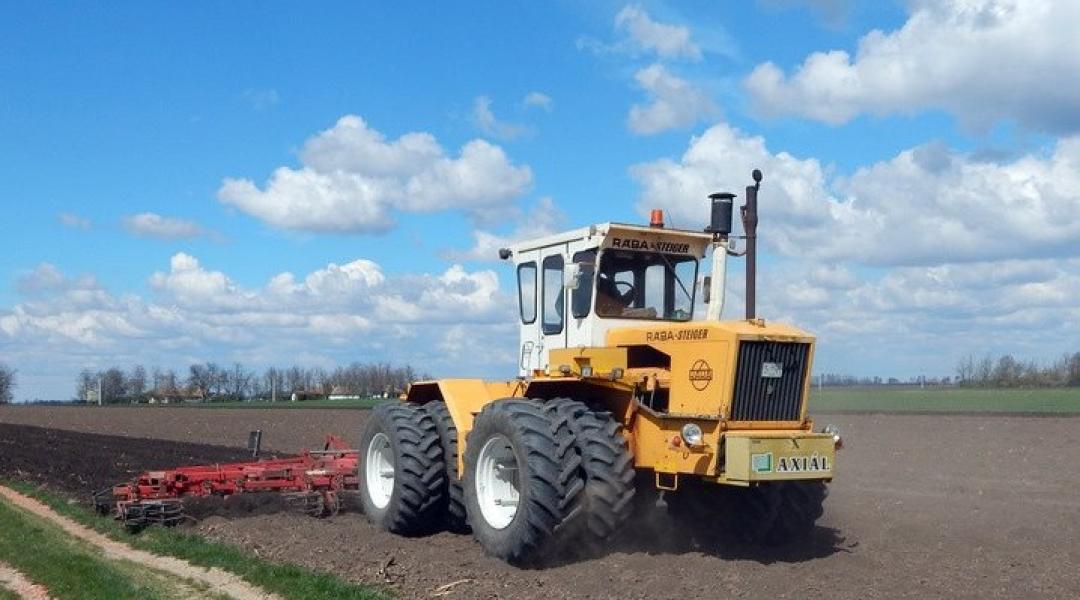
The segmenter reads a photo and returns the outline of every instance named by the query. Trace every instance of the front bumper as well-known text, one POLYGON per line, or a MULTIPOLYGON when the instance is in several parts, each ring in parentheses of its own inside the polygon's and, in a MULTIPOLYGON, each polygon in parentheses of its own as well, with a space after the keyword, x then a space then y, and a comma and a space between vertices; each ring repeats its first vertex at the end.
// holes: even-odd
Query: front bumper
POLYGON ((809 480, 831 480, 834 474, 836 450, 834 438, 831 433, 793 432, 726 432, 723 437, 724 455, 723 460, 724 468, 719 478, 719 482, 741 483, 745 484, 762 481, 809 480))

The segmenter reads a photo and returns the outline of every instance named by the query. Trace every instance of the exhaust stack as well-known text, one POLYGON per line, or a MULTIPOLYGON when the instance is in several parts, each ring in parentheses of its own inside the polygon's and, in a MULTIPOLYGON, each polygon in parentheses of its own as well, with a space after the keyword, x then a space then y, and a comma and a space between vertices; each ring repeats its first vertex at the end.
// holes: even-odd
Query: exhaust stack
POLYGON ((741 211, 742 219, 746 236, 746 253, 747 257, 746 272, 746 320, 753 320, 756 316, 756 231, 758 223, 757 196, 762 178, 761 170, 754 169, 751 175, 756 184, 746 187, 746 202, 741 211))
MULTIPOLYGON (((713 251, 711 275, 705 280, 705 296, 704 300, 707 305, 706 320, 720 320, 724 304, 724 294, 727 256, 731 254, 737 256, 742 254, 728 250, 728 242, 732 227, 733 202, 736 194, 724 192, 710 194, 711 207, 710 224, 704 230, 713 236, 713 251)), ((758 222, 757 205, 757 195, 762 177, 760 170, 754 169, 752 174, 755 184, 746 188, 746 203, 740 210, 745 233, 747 262, 746 271, 746 320, 753 320, 756 316, 756 230, 758 222)))

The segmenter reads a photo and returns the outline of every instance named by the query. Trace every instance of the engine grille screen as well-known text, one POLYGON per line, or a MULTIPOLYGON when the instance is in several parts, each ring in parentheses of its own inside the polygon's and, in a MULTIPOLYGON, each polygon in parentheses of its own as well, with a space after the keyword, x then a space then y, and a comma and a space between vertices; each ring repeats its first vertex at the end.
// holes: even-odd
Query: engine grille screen
POLYGON ((737 421, 795 421, 800 417, 802 391, 806 374, 810 344, 760 341, 745 341, 740 343, 731 419, 737 421))

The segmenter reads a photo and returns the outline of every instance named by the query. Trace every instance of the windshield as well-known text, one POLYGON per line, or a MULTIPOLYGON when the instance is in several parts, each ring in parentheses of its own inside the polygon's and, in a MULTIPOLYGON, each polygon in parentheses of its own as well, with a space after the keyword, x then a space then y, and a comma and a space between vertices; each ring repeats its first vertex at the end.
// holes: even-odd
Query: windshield
POLYGON ((679 321, 689 321, 692 317, 694 298, 694 285, 697 274, 697 259, 684 255, 653 253, 608 249, 601 254, 596 282, 596 311, 599 316, 606 317, 679 321))

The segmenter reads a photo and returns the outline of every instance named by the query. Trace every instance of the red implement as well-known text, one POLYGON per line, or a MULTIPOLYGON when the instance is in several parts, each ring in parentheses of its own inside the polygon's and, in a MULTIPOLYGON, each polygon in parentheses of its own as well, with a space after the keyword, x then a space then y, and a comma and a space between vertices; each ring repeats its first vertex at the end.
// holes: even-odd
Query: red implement
POLYGON ((99 511, 114 514, 131 528, 136 529, 152 523, 174 525, 183 519, 181 498, 195 496, 227 496, 240 493, 273 492, 285 494, 289 502, 304 512, 317 516, 335 515, 340 505, 339 492, 358 489, 357 466, 360 452, 350 448, 339 438, 329 434, 323 450, 305 451, 295 457, 238 463, 180 467, 167 470, 145 472, 132 481, 101 492, 94 497, 99 511))

